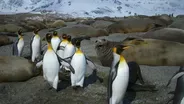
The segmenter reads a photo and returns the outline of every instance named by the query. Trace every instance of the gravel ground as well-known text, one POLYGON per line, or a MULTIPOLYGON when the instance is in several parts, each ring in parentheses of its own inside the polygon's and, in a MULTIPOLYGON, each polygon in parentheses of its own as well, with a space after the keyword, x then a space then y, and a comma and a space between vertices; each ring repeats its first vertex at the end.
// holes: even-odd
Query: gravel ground
MULTIPOLYGON (((69 82, 65 81, 61 82, 60 87, 63 89, 58 92, 57 93, 54 89, 48 90, 47 86, 46 86, 42 76, 37 76, 25 82, 21 82, 3 83, 0 84, 0 104, 96 104, 107 104, 106 99, 107 93, 106 95, 106 90, 107 90, 106 86, 98 81, 94 83, 89 83, 88 81, 88 86, 83 89, 85 90, 73 91, 71 87, 67 87, 69 82)), ((166 88, 165 86, 170 78, 179 68, 178 66, 146 66, 141 65, 140 67, 142 72, 143 77, 146 83, 156 85, 158 91, 154 92, 128 92, 127 95, 128 97, 125 98, 125 104, 165 104, 172 95, 166 94, 169 92, 174 90, 175 84, 176 81, 172 82, 170 86, 166 88)), ((108 74, 109 69, 110 68, 101 66, 99 61, 96 57, 96 53, 94 47, 94 42, 95 38, 93 38, 92 41, 86 40, 85 39, 82 43, 82 49, 86 55, 92 58, 97 65, 99 73, 100 72, 102 72, 108 74)), ((24 37, 25 41, 25 46, 23 54, 23 56, 28 56, 29 54, 29 44, 32 34, 30 33, 26 33, 24 37)), ((8 54, 8 56, 12 54, 12 47, 11 45, 8 45, 0 47, 0 55, 4 56, 8 54)), ((115 35, 107 37, 105 38, 119 41, 119 37, 115 35)), ((48 30, 42 30, 39 34, 43 37, 47 31, 48 30)), ((92 72, 88 67, 88 69, 87 73, 89 74, 92 72)), ((10 38, 15 41, 16 38, 12 37, 10 38)), ((125 38, 125 36, 121 36, 121 38, 125 38)), ((89 76, 87 80, 91 78, 89 76)), ((104 81, 106 80, 105 78, 104 81)))

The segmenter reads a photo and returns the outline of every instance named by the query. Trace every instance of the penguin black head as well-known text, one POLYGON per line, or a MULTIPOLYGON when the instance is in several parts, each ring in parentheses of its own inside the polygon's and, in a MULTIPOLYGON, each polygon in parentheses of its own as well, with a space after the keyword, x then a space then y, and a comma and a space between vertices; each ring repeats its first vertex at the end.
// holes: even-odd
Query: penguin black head
POLYGON ((23 36, 22 34, 22 30, 20 28, 18 31, 18 35, 23 36))
POLYGON ((70 43, 71 39, 71 36, 69 35, 67 35, 67 39, 70 43))
POLYGON ((46 39, 48 43, 52 43, 51 42, 52 35, 49 33, 46 34, 46 39))
POLYGON ((63 34, 62 37, 63 39, 67 39, 67 35, 65 34, 63 34))
POLYGON ((129 46, 121 45, 117 45, 113 48, 113 52, 119 54, 120 55, 125 49, 129 48, 129 46))
POLYGON ((53 36, 57 36, 58 35, 57 31, 54 31, 53 34, 53 36))
POLYGON ((32 32, 34 32, 34 34, 38 34, 39 29, 36 29, 32 32))
POLYGON ((81 40, 76 39, 75 44, 77 48, 80 48, 81 42, 81 40))

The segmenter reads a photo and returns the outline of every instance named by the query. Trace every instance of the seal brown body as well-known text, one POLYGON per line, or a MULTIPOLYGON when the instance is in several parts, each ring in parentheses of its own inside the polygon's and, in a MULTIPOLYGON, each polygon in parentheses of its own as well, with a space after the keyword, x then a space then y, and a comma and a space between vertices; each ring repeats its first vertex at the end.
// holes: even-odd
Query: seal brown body
MULTIPOLYGON (((130 45, 135 46, 123 51, 123 54, 127 62, 134 61, 138 63, 140 65, 160 66, 179 66, 184 65, 184 44, 183 44, 176 42, 160 40, 152 39, 144 39, 138 40, 140 39, 134 39, 128 38, 123 42, 115 43, 118 44, 130 45)), ((96 45, 96 51, 101 62, 104 63, 110 63, 112 59, 110 59, 112 52, 104 51, 106 49, 110 47, 111 42, 107 41, 108 40, 103 41, 101 40, 97 40, 96 45), (104 60, 102 59, 106 59, 105 62, 103 62, 104 60)))
POLYGON ((0 56, 0 67, 1 65, 0 72, 0 82, 12 82, 25 81, 39 74, 41 72, 38 70, 36 70, 34 64, 30 61, 22 57, 10 56, 12 57, 8 56, 0 56))

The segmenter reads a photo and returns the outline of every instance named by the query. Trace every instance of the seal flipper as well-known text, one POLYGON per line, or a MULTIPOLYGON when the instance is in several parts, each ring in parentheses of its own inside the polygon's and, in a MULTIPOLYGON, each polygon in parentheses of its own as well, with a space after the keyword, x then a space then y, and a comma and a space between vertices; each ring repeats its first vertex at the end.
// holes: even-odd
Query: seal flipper
POLYGON ((173 97, 169 99, 166 103, 167 104, 169 104, 169 101, 170 103, 173 99, 174 101, 174 95, 173 97))
POLYGON ((97 68, 93 61, 91 60, 85 55, 86 61, 86 62, 88 65, 89 66, 94 70, 97 70, 97 68))
POLYGON ((155 85, 146 85, 132 84, 131 86, 130 82, 128 86, 128 91, 129 91, 133 90, 137 92, 138 91, 153 91, 151 92, 155 91, 159 91, 155 88, 155 85))
POLYGON ((184 70, 181 69, 184 67, 180 67, 179 71, 174 74, 171 78, 166 86, 170 86, 169 85, 171 82, 172 81, 175 79, 176 79, 182 76, 183 74, 184 76, 184 70))
POLYGON ((171 91, 167 94, 174 94, 175 92, 176 91, 171 91))
POLYGON ((139 65, 137 71, 138 78, 141 84, 144 85, 145 83, 142 76, 141 71, 139 65))

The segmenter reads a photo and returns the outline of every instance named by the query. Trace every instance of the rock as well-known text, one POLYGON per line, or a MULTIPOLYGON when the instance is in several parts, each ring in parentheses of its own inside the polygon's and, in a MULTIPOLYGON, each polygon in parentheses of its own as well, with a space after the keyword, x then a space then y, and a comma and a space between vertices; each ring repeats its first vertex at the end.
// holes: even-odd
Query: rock
POLYGON ((106 31, 101 29, 96 29, 90 26, 86 25, 78 24, 79 25, 75 25, 64 27, 58 30, 58 33, 61 34, 63 33, 72 35, 73 36, 88 36, 92 37, 103 36, 108 35, 106 31))
POLYGON ((57 20, 53 22, 49 27, 54 28, 61 27, 65 27, 66 25, 64 21, 62 20, 57 20))
POLYGON ((34 68, 36 68, 34 64, 30 61, 22 57, 8 56, 0 56, 0 67, 1 65, 0 72, 0 82, 12 82, 25 81, 39 74, 41 70, 37 69, 34 68))
POLYGON ((105 29, 110 25, 114 23, 112 22, 102 20, 98 20, 96 21, 92 24, 91 25, 92 27, 101 29, 105 29))
POLYGON ((180 18, 177 19, 170 25, 167 27, 176 28, 183 29, 184 31, 184 23, 183 25, 184 21, 184 18, 182 18, 178 19, 180 18))
POLYGON ((11 44, 14 42, 7 37, 9 36, 1 35, 0 33, 0 46, 11 44))
POLYGON ((23 27, 13 24, 7 24, 5 25, 0 25, 0 32, 16 32, 23 27))

